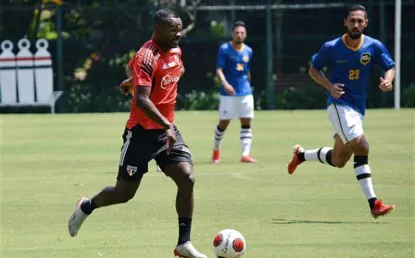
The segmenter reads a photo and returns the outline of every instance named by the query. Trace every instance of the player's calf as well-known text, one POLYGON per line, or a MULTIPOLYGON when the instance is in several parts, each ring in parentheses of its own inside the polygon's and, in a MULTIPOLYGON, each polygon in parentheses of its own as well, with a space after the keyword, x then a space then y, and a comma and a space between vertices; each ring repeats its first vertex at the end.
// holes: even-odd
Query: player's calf
POLYGON ((244 125, 243 123, 241 126, 240 136, 242 151, 241 157, 249 156, 250 155, 250 151, 252 143, 252 138, 253 136, 251 126, 248 124, 244 125))
POLYGON ((354 156, 354 171, 357 179, 365 196, 369 203, 371 209, 372 208, 373 208, 376 197, 373 187, 371 176, 371 172, 370 168, 368 164, 368 156, 354 156))
POLYGON ((169 176, 175 182, 177 186, 176 209, 178 217, 179 233, 178 242, 178 246, 190 241, 192 223, 192 219, 194 204, 194 188, 195 178, 193 172, 192 165, 188 162, 181 162, 179 163, 171 164, 165 167, 164 170, 167 176, 169 176))
POLYGON ((102 191, 93 197, 92 199, 82 203, 80 207, 83 212, 88 215, 92 213, 96 208, 100 207, 104 207, 117 204, 126 203, 134 197, 137 190, 141 181, 142 176, 138 176, 136 181, 127 181, 121 178, 118 179, 115 186, 109 186, 105 187, 102 191))
POLYGON ((220 161, 220 153, 221 143, 222 143, 225 132, 226 129, 229 123, 229 121, 225 121, 227 120, 223 121, 220 121, 220 122, 215 129, 214 136, 214 145, 212 157, 212 162, 215 163, 219 163, 220 161))

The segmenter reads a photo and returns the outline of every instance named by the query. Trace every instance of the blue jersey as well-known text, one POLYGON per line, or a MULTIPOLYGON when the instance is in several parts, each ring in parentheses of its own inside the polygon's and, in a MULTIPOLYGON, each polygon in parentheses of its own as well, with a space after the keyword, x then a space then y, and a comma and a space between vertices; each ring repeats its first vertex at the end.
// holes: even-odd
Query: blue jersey
MULTIPOLYGON (((252 93, 251 85, 248 76, 250 69, 253 52, 251 48, 246 45, 243 45, 242 49, 238 51, 233 47, 231 43, 225 43, 220 46, 217 59, 217 68, 221 68, 223 71, 226 79, 230 85, 232 85, 235 91, 235 96, 242 96, 251 95, 252 93)), ((222 85, 220 90, 220 94, 227 96, 227 93, 222 85)))
POLYGON ((329 68, 331 76, 330 81, 333 83, 340 83, 344 84, 344 90, 345 94, 339 99, 334 99, 331 95, 328 97, 327 104, 336 103, 349 106, 363 115, 365 115, 367 86, 373 64, 377 64, 385 70, 389 70, 395 66, 390 54, 383 44, 379 41, 366 35, 362 35, 362 43, 355 49, 348 46, 345 40, 345 34, 341 37, 324 43, 320 50, 312 58, 312 66, 320 71, 325 66, 329 68))

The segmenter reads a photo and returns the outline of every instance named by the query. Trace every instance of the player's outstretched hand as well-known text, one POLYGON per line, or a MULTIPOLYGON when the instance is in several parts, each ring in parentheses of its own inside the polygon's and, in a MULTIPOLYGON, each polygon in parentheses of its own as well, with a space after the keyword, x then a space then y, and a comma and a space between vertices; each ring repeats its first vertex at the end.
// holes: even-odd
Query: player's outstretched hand
POLYGON ((235 92, 233 86, 229 84, 225 84, 227 85, 224 85, 224 88, 227 93, 232 96, 233 95, 235 95, 235 92))
POLYGON ((332 86, 330 90, 331 95, 336 99, 340 98, 344 93, 345 93, 343 89, 344 85, 344 84, 339 83, 335 83, 333 84, 332 85, 332 86))
POLYGON ((174 128, 171 124, 170 126, 167 130, 166 128, 166 135, 165 139, 167 146, 167 151, 166 149, 167 155, 169 155, 171 150, 173 146, 176 141, 176 135, 174 129, 174 128))
POLYGON ((392 82, 388 80, 383 79, 385 78, 380 77, 380 83, 379 87, 383 92, 387 92, 391 91, 393 87, 392 86, 392 82))
POLYGON ((120 87, 120 92, 124 95, 126 96, 131 93, 132 83, 132 77, 130 78, 125 80, 121 83, 119 87, 120 87))

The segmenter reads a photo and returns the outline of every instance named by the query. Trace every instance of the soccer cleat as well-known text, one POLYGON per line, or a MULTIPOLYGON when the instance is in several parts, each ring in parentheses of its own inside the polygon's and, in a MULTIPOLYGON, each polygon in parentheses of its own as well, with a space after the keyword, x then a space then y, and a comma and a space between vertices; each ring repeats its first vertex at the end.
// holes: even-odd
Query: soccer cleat
POLYGON ((289 174, 293 174, 297 167, 298 166, 303 162, 298 158, 298 154, 304 152, 304 149, 298 144, 293 147, 293 157, 289 163, 288 166, 288 172, 289 174))
POLYGON ((189 241, 185 243, 177 246, 176 247, 174 250, 174 254, 176 257, 183 258, 207 258, 207 256, 197 251, 190 241, 189 241))
POLYGON ((374 202, 374 206, 371 210, 371 212, 372 216, 376 219, 380 216, 384 216, 388 214, 393 212, 395 209, 395 205, 387 205, 383 203, 383 201, 378 199, 374 202))
POLYGON ((81 209, 81 205, 84 201, 88 201, 89 199, 85 197, 82 197, 77 201, 75 210, 74 211, 68 221, 68 228, 69 234, 73 237, 75 237, 77 234, 81 226, 84 221, 88 216, 88 215, 84 213, 81 209))
POLYGON ((212 159, 212 163, 216 164, 220 162, 220 151, 218 150, 213 150, 212 159))
POLYGON ((247 156, 242 156, 240 162, 245 163, 256 163, 257 161, 256 159, 249 155, 245 155, 247 156))
POLYGON ((157 172, 162 172, 161 168, 157 165, 157 169, 156 167, 157 172))

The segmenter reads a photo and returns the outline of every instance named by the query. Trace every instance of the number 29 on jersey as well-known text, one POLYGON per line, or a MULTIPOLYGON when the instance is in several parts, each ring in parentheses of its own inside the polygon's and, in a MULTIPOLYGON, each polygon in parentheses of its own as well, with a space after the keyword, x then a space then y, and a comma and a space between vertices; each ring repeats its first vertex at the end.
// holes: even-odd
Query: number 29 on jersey
POLYGON ((360 70, 358 69, 350 69, 349 72, 349 80, 358 80, 360 76, 360 70))

